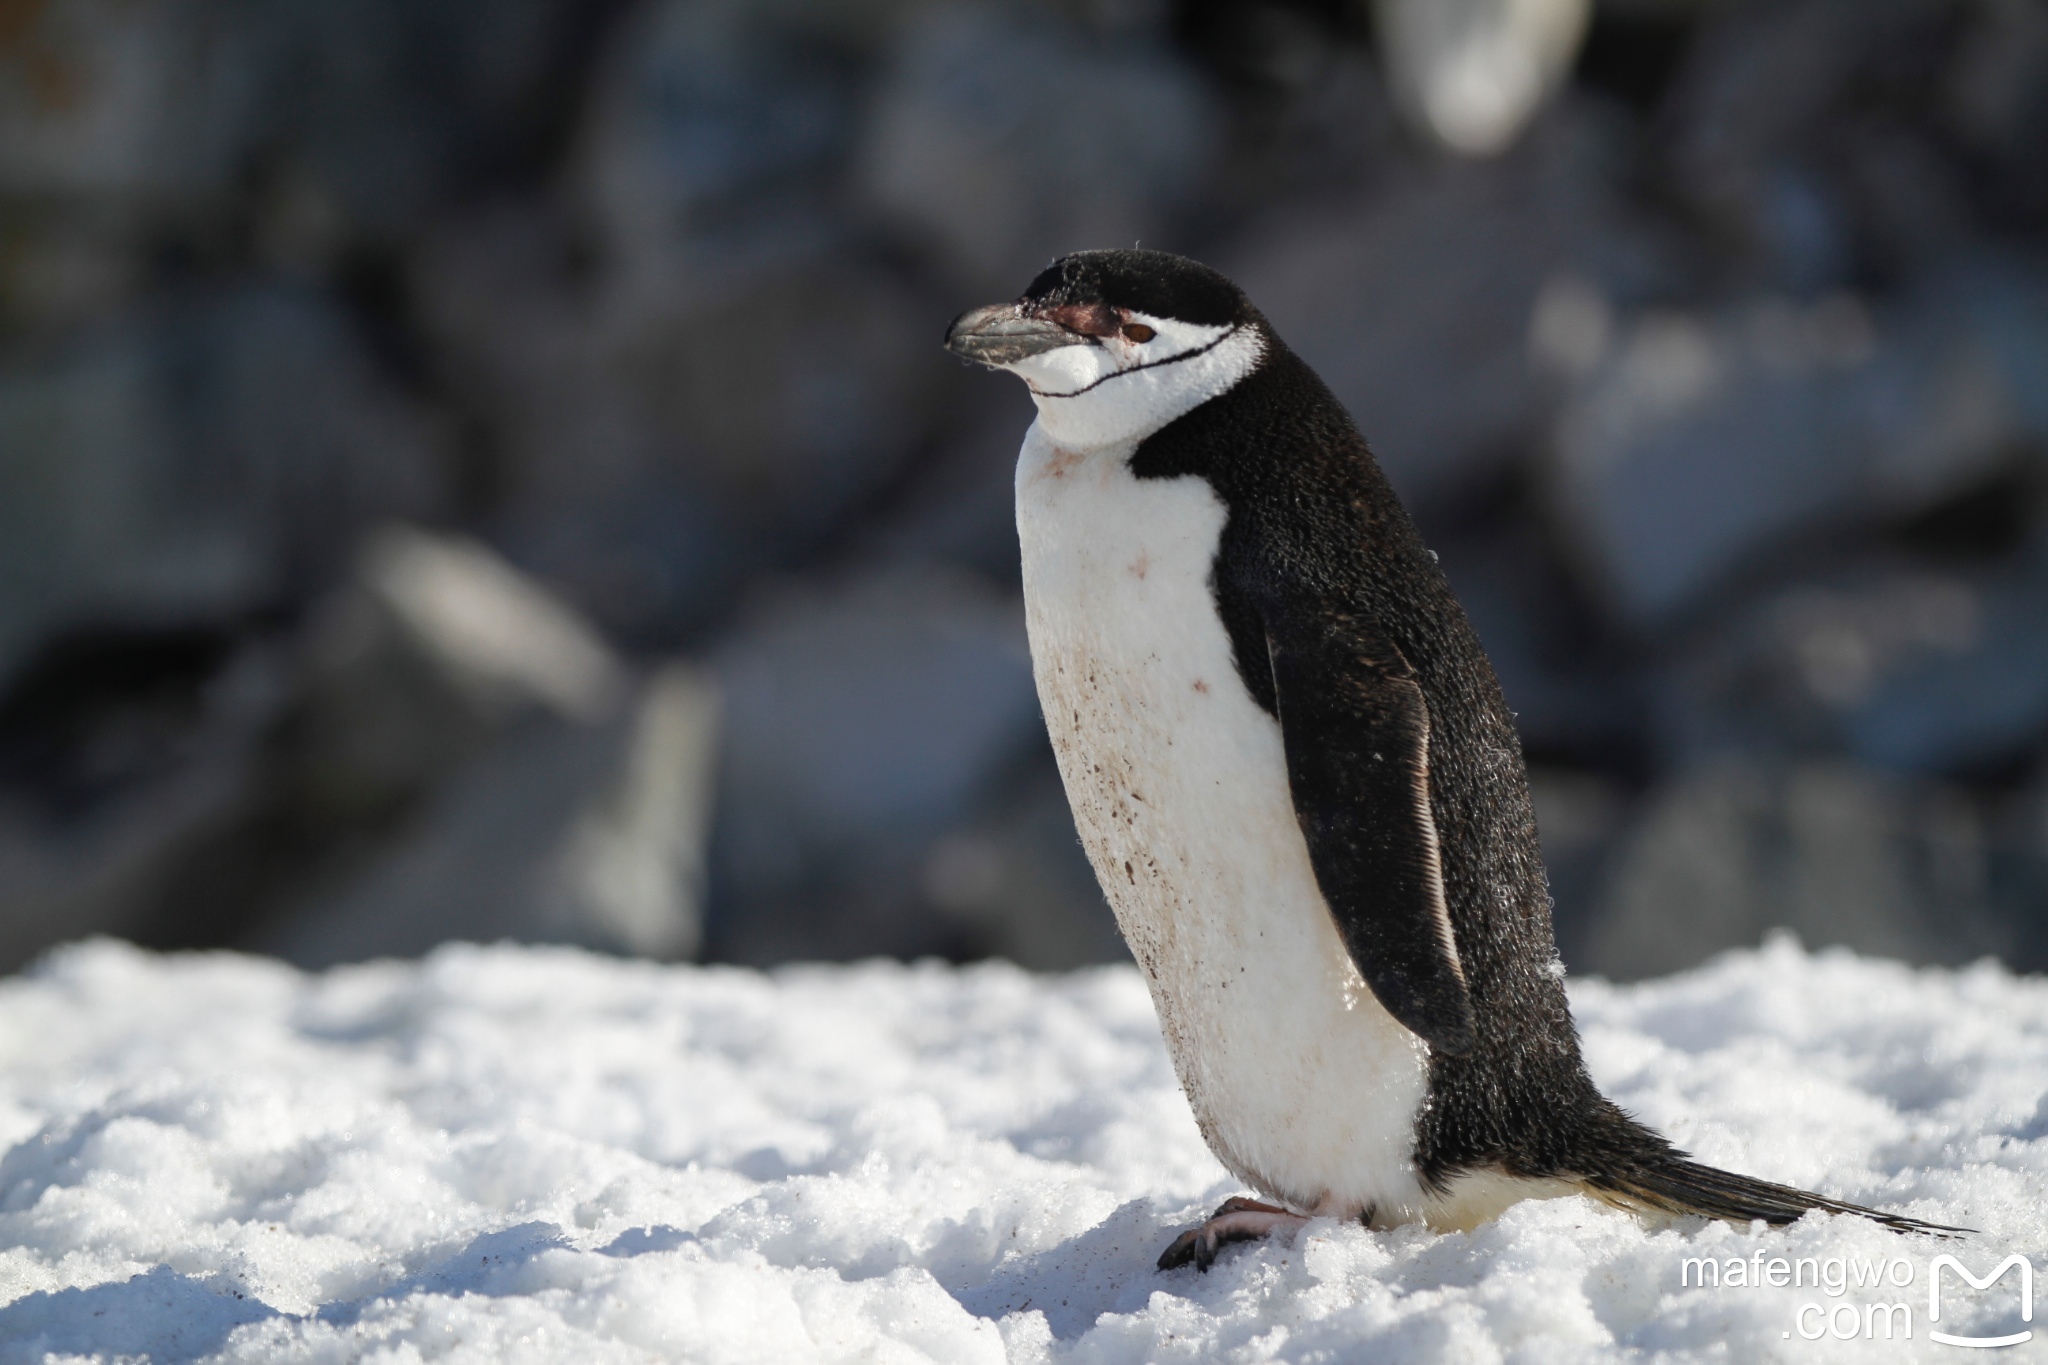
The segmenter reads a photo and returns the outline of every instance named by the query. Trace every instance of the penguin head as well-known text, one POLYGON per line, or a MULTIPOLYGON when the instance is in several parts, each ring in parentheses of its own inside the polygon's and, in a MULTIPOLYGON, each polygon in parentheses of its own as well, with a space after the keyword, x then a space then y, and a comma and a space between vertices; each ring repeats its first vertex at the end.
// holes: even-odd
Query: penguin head
POLYGON ((1265 322, 1233 282, 1199 263, 1161 251, 1103 250, 1074 253, 1047 266, 1016 301, 971 310, 955 320, 945 337, 948 349, 967 359, 1017 374, 1030 389, 1044 428, 1061 445, 1085 448, 1138 440, 1228 389, 1256 368, 1269 343, 1265 322))

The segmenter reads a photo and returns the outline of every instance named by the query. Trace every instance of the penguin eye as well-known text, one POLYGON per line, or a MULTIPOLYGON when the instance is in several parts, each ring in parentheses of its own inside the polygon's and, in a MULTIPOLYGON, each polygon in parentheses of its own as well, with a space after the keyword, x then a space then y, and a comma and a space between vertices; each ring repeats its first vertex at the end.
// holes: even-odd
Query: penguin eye
POLYGON ((1121 330, 1123 337, 1135 343, 1142 343, 1150 341, 1156 334, 1155 329, 1140 323, 1132 322, 1124 325, 1121 330))

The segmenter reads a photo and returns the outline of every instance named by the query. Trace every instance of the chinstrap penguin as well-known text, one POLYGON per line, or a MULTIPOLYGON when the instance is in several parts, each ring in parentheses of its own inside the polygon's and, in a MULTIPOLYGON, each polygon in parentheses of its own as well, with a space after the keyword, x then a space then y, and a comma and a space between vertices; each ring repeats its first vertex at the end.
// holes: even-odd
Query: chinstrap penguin
POLYGON ((1042 706, 1081 839, 1150 989, 1175 1069, 1206 1141, 1227 1169, 1272 1203, 1235 1198, 1167 1249, 1160 1266, 1209 1265, 1221 1245, 1322 1216, 1467 1228, 1520 1199, 1581 1192, 1635 1210, 1784 1224, 1811 1210, 1861 1214, 1900 1229, 1931 1225, 1700 1165, 1600 1095, 1582 1063, 1561 977, 1521 747, 1492 668, 1445 579, 1342 406, 1226 277, 1166 252, 1113 250, 1071 254, 1044 270, 1017 301, 972 310, 953 322, 945 342, 955 354, 1021 376, 1038 407, 1018 460, 1016 492, 1030 648, 1042 706))

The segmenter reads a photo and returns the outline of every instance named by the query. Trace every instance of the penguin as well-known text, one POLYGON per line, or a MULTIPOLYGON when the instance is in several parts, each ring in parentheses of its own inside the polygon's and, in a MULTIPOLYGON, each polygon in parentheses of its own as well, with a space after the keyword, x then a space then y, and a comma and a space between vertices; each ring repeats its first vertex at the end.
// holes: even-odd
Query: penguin
POLYGON ((952 322, 944 344, 957 356, 1020 376, 1037 406, 1015 472, 1029 649, 1042 708, 1080 838, 1150 992, 1174 1069, 1208 1147, 1259 1198, 1233 1198, 1166 1248, 1159 1268, 1209 1267, 1221 1247, 1330 1215, 1381 1229, 1407 1223, 1466 1230, 1521 1200, 1579 1193, 1641 1213, 1785 1224, 1812 1210, 1857 1214, 1897 1229, 1953 1230, 1701 1165, 1601 1095, 1583 1064, 1553 938, 1547 884, 1519 739, 1491 665, 1448 583, 1345 409, 1231 280, 1197 262, 1153 250, 1098 250, 1057 259, 1015 301, 970 310, 952 322))

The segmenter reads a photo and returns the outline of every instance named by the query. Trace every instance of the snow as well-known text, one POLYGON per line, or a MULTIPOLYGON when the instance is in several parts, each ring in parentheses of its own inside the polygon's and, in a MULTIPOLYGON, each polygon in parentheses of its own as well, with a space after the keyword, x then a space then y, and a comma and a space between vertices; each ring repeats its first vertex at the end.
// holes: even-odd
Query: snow
POLYGON ((554 949, 448 946, 417 964, 380 963, 306 976, 269 961, 224 955, 157 957, 108 941, 65 948, 0 995, 0 1364, 74 1355, 155 1360, 1121 1362, 1194 1359, 1489 1361, 1928 1359, 1955 1354, 1926 1334, 2019 1331, 2012 1278, 1979 1293, 1949 1277, 1941 1322, 1926 1320, 1928 1267, 1946 1251, 1980 1275, 2015 1250, 2048 1269, 2043 1167, 2048 1167, 2048 985, 1986 966, 1924 972, 1778 941, 1667 980, 1626 987, 1575 980, 1572 993, 1594 1072, 1613 1097, 1709 1161, 1983 1232, 1951 1243, 1818 1216, 1779 1232, 1684 1221, 1658 1228, 1579 1198, 1524 1204, 1470 1235, 1312 1223, 1296 1237, 1229 1250, 1208 1275, 1152 1267, 1171 1235, 1237 1189, 1206 1152, 1174 1084, 1141 981, 1126 967, 1039 978, 1003 965, 802 967, 773 972, 651 966, 554 949), (1688 1258, 1758 1266, 1806 1257, 1845 1288, 1681 1285, 1688 1258), (1838 1340, 1826 1334, 1880 1299, 1911 1307, 1913 1342, 1838 1340), (1859 1288, 1849 1274, 1889 1264, 1911 1287, 1859 1288))

